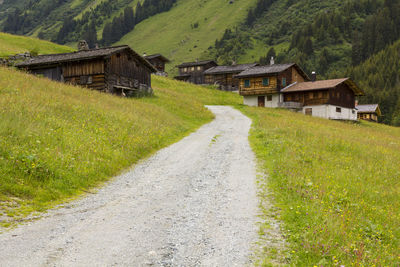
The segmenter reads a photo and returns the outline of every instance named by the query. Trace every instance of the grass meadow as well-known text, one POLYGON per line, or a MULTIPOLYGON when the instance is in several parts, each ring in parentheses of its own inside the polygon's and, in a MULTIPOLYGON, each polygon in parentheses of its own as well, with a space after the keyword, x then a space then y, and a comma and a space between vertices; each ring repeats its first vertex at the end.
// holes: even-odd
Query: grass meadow
MULTIPOLYGON (((377 124, 364 122, 353 124, 309 117, 288 111, 245 107, 239 109, 253 119, 250 141, 259 161, 261 170, 268 175, 267 187, 261 187, 261 197, 267 197, 269 191, 272 192, 274 203, 279 210, 279 218, 282 222, 285 237, 288 241, 287 264, 294 266, 400 266, 400 128, 396 128, 377 124)), ((266 246, 263 265, 268 266, 275 254, 266 246)), ((266 210, 264 216, 271 216, 270 212, 266 210)), ((269 225, 264 225, 260 228, 268 229, 269 225)), ((260 233, 268 232, 261 229, 260 233)))
POLYGON ((0 68, 0 221, 3 226, 8 226, 14 221, 36 211, 42 211, 70 198, 90 190, 130 167, 139 160, 147 157, 159 149, 175 142, 213 119, 213 115, 203 106, 207 104, 224 104, 239 103, 240 99, 238 95, 218 91, 158 77, 153 77, 154 98, 128 99, 88 90, 83 88, 66 85, 5 68, 0 68))
POLYGON ((214 45, 216 39, 221 38, 227 28, 233 28, 245 19, 249 8, 255 6, 257 0, 235 0, 232 5, 227 1, 209 1, 187 0, 178 0, 177 3, 170 11, 158 14, 136 25, 134 30, 123 37, 117 44, 128 44, 141 54, 146 52, 147 54, 160 53, 172 60, 166 70, 172 74, 177 73, 177 69, 173 67, 187 61, 193 61, 197 58, 201 58, 202 54, 212 45, 214 45), (198 22, 198 27, 192 27, 198 22))
POLYGON ((0 57, 4 57, 16 54, 18 53, 31 52, 33 51, 39 54, 46 54, 61 53, 72 52, 75 50, 66 46, 59 45, 46 41, 41 40, 34 38, 9 34, 0 32, 0 57))

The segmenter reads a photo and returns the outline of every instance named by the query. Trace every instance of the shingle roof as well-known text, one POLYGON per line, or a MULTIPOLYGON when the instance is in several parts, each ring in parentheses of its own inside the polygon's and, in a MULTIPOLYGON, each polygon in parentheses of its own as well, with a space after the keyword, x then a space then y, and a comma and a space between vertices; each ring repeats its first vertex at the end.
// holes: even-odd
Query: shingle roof
POLYGON ((258 65, 258 63, 253 63, 251 64, 243 64, 227 66, 217 66, 209 69, 204 72, 204 74, 214 74, 233 73, 239 73, 245 70, 258 65))
POLYGON ((152 65, 145 59, 138 54, 127 45, 123 45, 121 46, 110 47, 95 49, 78 51, 70 53, 56 54, 42 55, 35 57, 23 62, 16 64, 16 67, 31 67, 36 66, 53 64, 67 62, 86 60, 87 59, 100 58, 111 55, 118 52, 128 49, 144 64, 152 70, 156 71, 153 65, 152 65))
POLYGON ((333 88, 342 83, 346 83, 353 91, 356 95, 364 95, 364 93, 351 79, 347 78, 340 78, 342 79, 323 80, 312 82, 306 82, 296 83, 292 84, 281 90, 281 92, 287 93, 290 92, 311 91, 316 90, 333 88))
POLYGON ((257 76, 268 74, 273 74, 282 72, 291 67, 295 65, 297 65, 293 63, 290 63, 286 64, 279 64, 260 66, 256 66, 245 70, 236 76, 237 78, 241 78, 257 76))
POLYGON ((373 113, 377 112, 378 108, 379 110, 379 105, 377 104, 366 104, 364 105, 357 105, 356 107, 358 111, 358 113, 373 113))
POLYGON ((156 58, 162 58, 160 59, 166 62, 170 62, 170 60, 162 55, 160 54, 152 54, 154 55, 149 55, 144 57, 145 59, 150 60, 156 58))
POLYGON ((190 62, 182 63, 183 64, 176 66, 179 67, 187 67, 198 66, 205 65, 210 63, 214 63, 215 66, 219 65, 213 60, 205 60, 203 61, 194 62, 190 62))

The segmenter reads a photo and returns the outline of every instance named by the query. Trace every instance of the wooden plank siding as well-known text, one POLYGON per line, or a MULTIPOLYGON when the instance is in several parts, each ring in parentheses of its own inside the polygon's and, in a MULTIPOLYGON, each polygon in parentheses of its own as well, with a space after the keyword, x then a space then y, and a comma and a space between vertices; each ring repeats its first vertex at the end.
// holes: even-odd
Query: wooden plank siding
POLYGON ((316 90, 318 91, 303 92, 299 92, 285 93, 284 96, 284 101, 287 102, 296 102, 300 103, 304 106, 313 105, 319 105, 328 104, 329 102, 329 90, 316 90))
POLYGON ((353 91, 344 83, 343 83, 330 90, 329 97, 329 104, 333 105, 342 106, 342 107, 354 109, 355 107, 355 95, 353 91))
POLYGON ((63 67, 63 74, 64 78, 69 77, 83 76, 100 74, 104 74, 104 61, 102 60, 94 60, 90 61, 76 62, 66 63, 63 67))
POLYGON ((240 79, 240 92, 242 96, 258 95, 269 94, 278 93, 277 84, 277 78, 276 76, 270 77, 266 76, 264 77, 244 78, 240 79), (263 85, 263 79, 265 78, 269 78, 269 85, 267 86, 263 85), (248 87, 245 86, 245 82, 246 80, 250 80, 250 86, 248 87))

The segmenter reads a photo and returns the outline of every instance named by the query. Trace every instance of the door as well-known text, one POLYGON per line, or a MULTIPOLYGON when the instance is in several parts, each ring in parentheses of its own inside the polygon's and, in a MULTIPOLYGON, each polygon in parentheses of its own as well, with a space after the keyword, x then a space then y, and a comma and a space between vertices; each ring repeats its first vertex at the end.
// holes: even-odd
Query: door
POLYGON ((265 107, 265 96, 258 96, 258 107, 265 107))
POLYGON ((312 108, 306 108, 305 111, 305 115, 312 116, 312 108))

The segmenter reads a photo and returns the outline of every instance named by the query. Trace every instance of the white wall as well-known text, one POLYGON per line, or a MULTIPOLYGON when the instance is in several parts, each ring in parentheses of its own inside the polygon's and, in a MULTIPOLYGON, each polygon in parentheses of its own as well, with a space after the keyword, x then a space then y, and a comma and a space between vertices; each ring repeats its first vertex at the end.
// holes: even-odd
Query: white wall
POLYGON ((243 97, 244 99, 244 105, 251 106, 255 107, 258 106, 258 96, 245 96, 243 97))
POLYGON ((315 117, 319 117, 328 119, 339 120, 352 120, 356 121, 357 119, 357 112, 355 109, 351 109, 337 106, 329 105, 320 105, 316 106, 307 106, 303 107, 302 111, 301 111, 304 115, 307 108, 312 108, 312 115, 315 117), (336 112, 336 107, 341 108, 341 112, 336 112), (353 113, 354 110, 354 115, 353 113))
MULTIPOLYGON (((271 108, 275 108, 279 107, 280 98, 280 94, 273 94, 272 97, 272 101, 268 101, 267 99, 267 95, 264 95, 265 99, 265 107, 271 108)), ((244 105, 251 106, 258 106, 258 96, 244 96, 244 105)))

